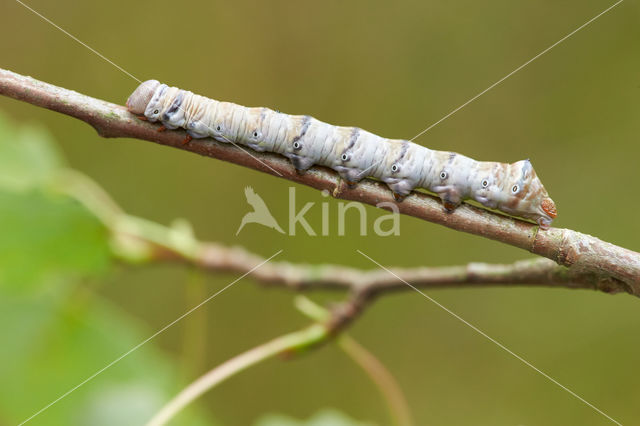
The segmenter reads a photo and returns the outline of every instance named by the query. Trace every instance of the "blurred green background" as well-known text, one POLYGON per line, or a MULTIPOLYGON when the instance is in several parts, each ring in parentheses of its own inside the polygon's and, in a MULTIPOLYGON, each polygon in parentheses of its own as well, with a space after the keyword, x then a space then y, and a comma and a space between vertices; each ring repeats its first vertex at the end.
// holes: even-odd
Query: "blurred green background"
MULTIPOLYGON (((31 0, 28 4, 142 80, 152 78, 218 99, 310 115, 333 124, 356 125, 387 137, 410 138, 612 4, 604 1, 310 2, 132 2, 128 1, 86 2, 31 0)), ((32 414, 233 279, 234 274, 205 275, 177 265, 131 266, 110 260, 102 227, 77 205, 43 192, 13 189, 0 196, 0 273, 3 277, 0 424, 15 424, 32 414)), ((640 5, 626 1, 417 140, 433 149, 453 150, 477 159, 509 162, 529 158, 559 208, 555 225, 588 233, 633 250, 640 250, 638 212, 640 77, 640 5)), ((357 215, 351 216, 346 237, 337 237, 337 203, 308 188, 296 186, 298 203, 317 202, 307 217, 314 229, 322 226, 320 203, 328 201, 332 231, 329 236, 284 235, 252 224, 234 236, 247 207, 243 187, 251 185, 282 224, 287 222, 289 182, 226 163, 140 141, 100 139, 90 126, 62 115, 0 97, 4 139, 18 143, 55 138, 60 152, 47 154, 44 163, 64 162, 100 183, 127 212, 169 225, 176 217, 190 221, 198 238, 244 247, 266 257, 283 248, 282 261, 343 264, 368 269, 375 267, 355 251, 360 249, 387 266, 451 265, 474 261, 509 262, 531 256, 521 250, 404 216, 399 237, 360 236, 357 215), (23 123, 37 123, 39 130, 18 130, 23 123)), ((609 421, 412 291, 381 298, 354 324, 350 333, 386 363, 404 389, 417 424, 475 425, 606 425, 609 421)), ((635 371, 640 354, 638 302, 633 296, 558 289, 431 290, 430 295, 622 423, 634 424, 640 416, 640 389, 635 371)), ((265 290, 249 279, 244 280, 32 420, 29 424, 138 424, 186 383, 235 354, 308 323, 293 307, 290 290, 265 290)), ((328 406, 359 420, 388 425, 388 416, 376 389, 342 352, 330 345, 291 361, 271 360, 231 379, 204 397, 176 423, 212 422, 227 425, 249 425, 268 412, 304 418, 328 406)), ((0 5, 1 67, 122 105, 138 83, 13 1, 0 5)), ((340 293, 313 293, 315 300, 340 300, 340 293)), ((5 146, 4 175, 16 161, 5 146)), ((381 212, 367 206, 370 224, 381 212)), ((34 142, 34 152, 48 150, 34 142)))

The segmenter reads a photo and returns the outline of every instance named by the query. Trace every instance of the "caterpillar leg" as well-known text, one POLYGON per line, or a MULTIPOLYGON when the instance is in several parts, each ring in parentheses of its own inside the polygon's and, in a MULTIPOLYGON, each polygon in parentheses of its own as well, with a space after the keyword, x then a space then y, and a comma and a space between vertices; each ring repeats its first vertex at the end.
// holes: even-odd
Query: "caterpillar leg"
POLYGON ((193 138, 191 135, 187 134, 187 135, 183 141, 182 140, 182 145, 185 145, 189 143, 193 138))
POLYGON ((142 121, 148 121, 147 117, 145 116, 137 116, 135 117, 142 121))
POLYGON ((448 192, 443 193, 439 193, 445 212, 450 213, 454 211, 458 206, 461 202, 460 198, 448 192))
POLYGON ((344 167, 336 167, 332 169, 337 171, 341 177, 345 182, 350 189, 353 189, 362 178, 362 174, 360 170, 352 168, 344 167))
POLYGON ((549 229, 551 224, 551 220, 547 219, 548 218, 539 217, 536 221, 541 229, 543 230, 547 230, 549 229))
POLYGON ((460 205, 462 200, 458 197, 449 195, 445 195, 441 197, 444 209, 447 213, 451 213, 460 205))
POLYGON ((258 143, 248 143, 247 146, 249 146, 249 147, 257 152, 264 152, 266 149, 258 143))
POLYGON ((161 125, 157 130, 157 132, 163 132, 168 129, 164 126, 166 125, 161 125))
POLYGON ((438 194, 442 201, 444 209, 448 214, 452 212, 462 203, 462 198, 458 190, 454 188, 448 187, 442 188, 442 186, 438 192, 438 190, 434 191, 438 194))
POLYGON ((290 157, 291 162, 298 173, 302 174, 307 170, 314 165, 314 160, 310 158, 295 155, 290 157))
POLYGON ((458 207, 460 203, 455 203, 449 200, 443 199, 443 205, 444 209, 447 213, 451 213, 452 212, 458 207))
POLYGON ((187 134, 192 138, 197 139, 205 138, 208 137, 208 134, 204 133, 200 133, 196 131, 192 130, 187 130, 187 134))
POLYGON ((394 191, 392 191, 392 193, 393 197, 396 202, 403 202, 407 195, 405 193, 404 195, 394 191))
POLYGON ((185 128, 190 136, 195 139, 204 138, 211 136, 209 132, 210 132, 209 128, 203 123, 198 120, 195 120, 188 122, 185 128))
POLYGON ((399 179, 393 178, 391 179, 385 179, 385 182, 391 190, 393 194, 394 200, 397 202, 402 202, 411 192, 415 188, 415 184, 405 179, 399 179))

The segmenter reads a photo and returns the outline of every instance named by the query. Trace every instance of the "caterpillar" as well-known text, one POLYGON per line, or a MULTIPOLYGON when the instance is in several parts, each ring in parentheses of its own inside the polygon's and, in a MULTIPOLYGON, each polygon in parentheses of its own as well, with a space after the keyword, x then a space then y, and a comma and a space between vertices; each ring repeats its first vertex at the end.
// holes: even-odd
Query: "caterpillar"
POLYGON ((417 187, 436 193, 441 199, 445 210, 450 213, 465 199, 473 199, 486 207, 534 221, 543 229, 548 229, 557 214, 555 205, 542 184, 528 159, 511 163, 477 161, 458 153, 433 150, 406 140, 387 139, 356 127, 333 126, 306 115, 291 115, 265 108, 251 108, 211 99, 152 80, 140 84, 128 99, 126 105, 130 112, 151 122, 161 122, 166 129, 185 128, 188 134, 185 144, 193 138, 211 137, 220 142, 241 144, 260 152, 267 151, 277 153, 289 158, 295 168, 301 173, 314 165, 326 166, 338 172, 348 185, 353 186, 363 178, 372 177, 385 182, 391 190, 396 201, 400 202, 417 187))

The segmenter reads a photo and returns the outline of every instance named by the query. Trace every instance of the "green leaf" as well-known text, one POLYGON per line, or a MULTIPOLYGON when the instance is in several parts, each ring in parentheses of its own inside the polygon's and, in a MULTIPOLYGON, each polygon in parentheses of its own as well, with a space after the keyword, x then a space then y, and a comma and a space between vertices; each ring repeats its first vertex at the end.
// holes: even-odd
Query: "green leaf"
MULTIPOLYGON (((79 279, 102 273, 110 265, 111 253, 108 242, 109 232, 87 209, 74 199, 55 191, 57 177, 63 170, 63 161, 51 138, 45 131, 28 126, 16 129, 0 114, 0 334, 3 344, 0 356, 0 424, 18 424, 54 402, 34 418, 33 424, 98 425, 144 425, 180 388, 176 366, 162 355, 150 342, 135 348, 153 333, 141 330, 125 313, 113 308, 85 288, 78 288, 79 279)), ((189 408, 183 417, 188 424, 203 425, 203 417, 195 408, 189 408)))
POLYGON ((31 125, 18 128, 13 127, 5 116, 0 115, 0 189, 16 191, 25 190, 44 183, 52 177, 56 170, 64 165, 62 157, 49 133, 40 127, 31 125))
POLYGON ((5 117, 0 114, 0 288, 10 288, 22 291, 41 287, 47 284, 57 284, 67 282, 75 278, 103 272, 109 264, 110 256, 107 230, 81 205, 68 197, 53 193, 49 188, 52 180, 64 162, 47 131, 30 126, 14 128, 5 117))
POLYGON ((20 193, 4 192, 0 190, 0 287, 10 287, 16 289, 27 289, 38 284, 63 281, 69 279, 103 272, 109 264, 110 258, 107 230, 89 212, 76 202, 68 198, 44 193, 36 190, 20 193))
MULTIPOLYGON (((153 332, 143 330, 122 312, 99 299, 77 297, 67 300, 42 294, 37 296, 29 295, 1 295, 0 300, 0 330, 5 346, 0 353, 0 375, 2 382, 0 389, 0 417, 9 424, 16 424, 26 419, 144 341, 153 332)), ((177 368, 149 343, 139 347, 44 411, 34 419, 34 424, 98 425, 140 425, 149 420, 179 389, 177 368)), ((182 418, 190 424, 202 424, 202 416, 195 410, 186 410, 182 418)))

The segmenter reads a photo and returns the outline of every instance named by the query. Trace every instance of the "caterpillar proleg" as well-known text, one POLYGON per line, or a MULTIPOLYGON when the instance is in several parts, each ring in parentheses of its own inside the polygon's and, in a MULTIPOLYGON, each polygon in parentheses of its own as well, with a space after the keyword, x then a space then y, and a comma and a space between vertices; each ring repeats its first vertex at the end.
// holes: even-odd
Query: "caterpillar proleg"
POLYGON ((386 183, 399 202, 416 188, 423 188, 439 195, 446 211, 452 211, 465 199, 473 199, 486 207, 535 221, 542 229, 547 229, 557 214, 555 206, 528 159, 509 164, 505 163, 477 161, 457 153, 432 150, 406 140, 386 139, 356 127, 333 126, 309 116, 290 115, 266 108, 249 108, 231 103, 214 100, 149 79, 140 85, 127 100, 127 108, 134 114, 142 114, 151 122, 160 122, 168 129, 184 128, 193 139, 211 137, 221 142, 245 145, 257 151, 268 151, 287 156, 297 170, 303 171, 317 164, 336 170, 348 184, 353 185, 364 178, 373 177, 386 183))

